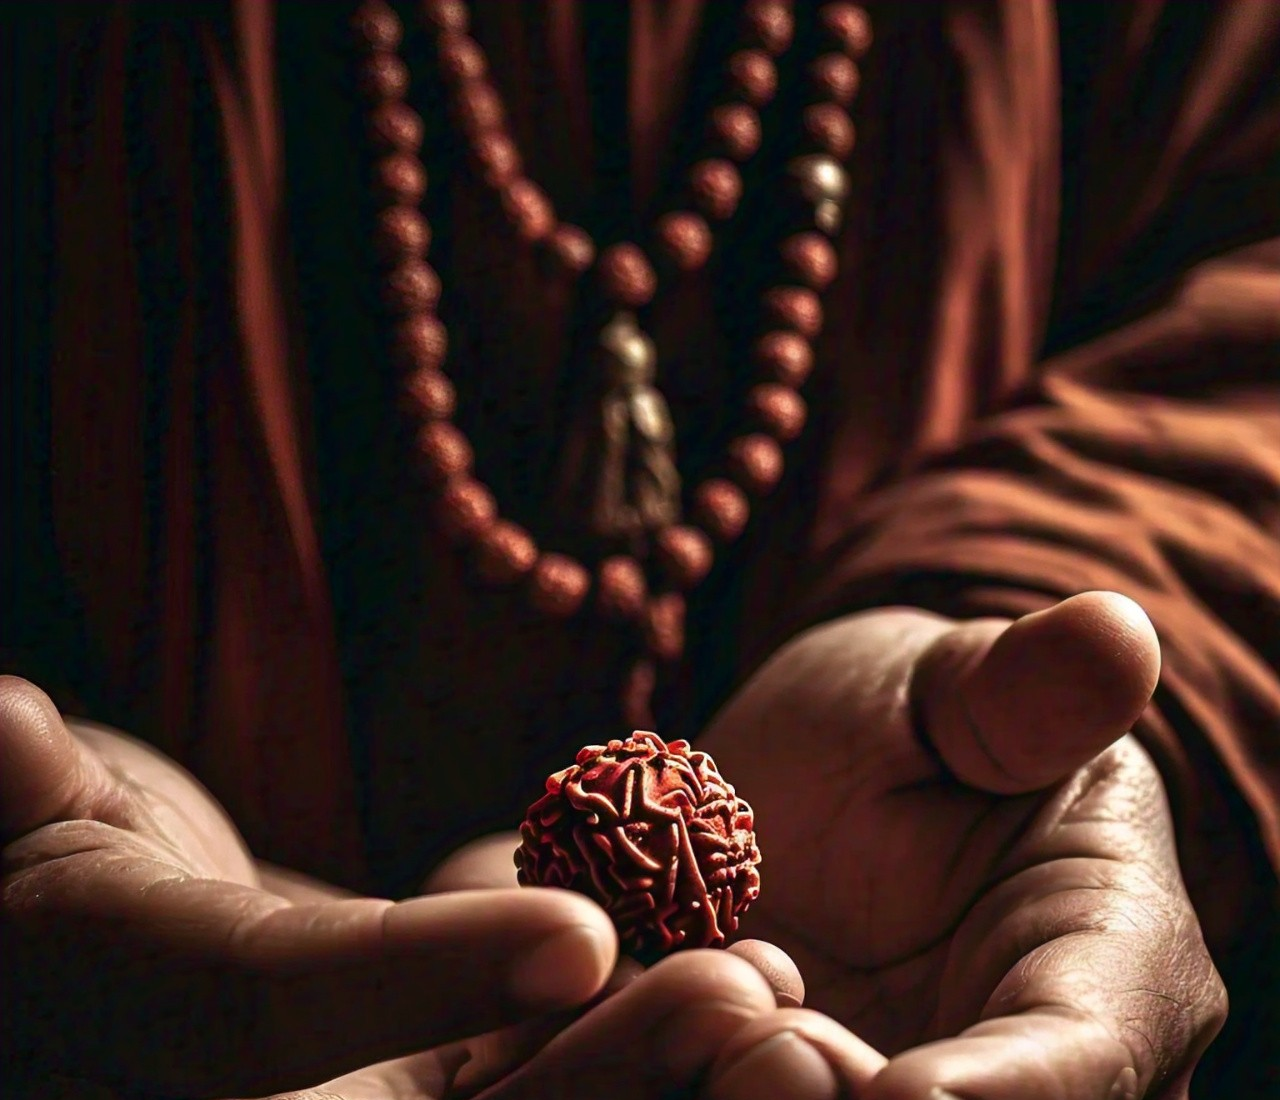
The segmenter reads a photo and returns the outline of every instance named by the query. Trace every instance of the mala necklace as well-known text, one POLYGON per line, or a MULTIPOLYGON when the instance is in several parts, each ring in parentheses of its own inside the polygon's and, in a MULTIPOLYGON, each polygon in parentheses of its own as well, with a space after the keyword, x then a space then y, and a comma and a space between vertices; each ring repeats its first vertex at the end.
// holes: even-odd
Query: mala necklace
POLYGON ((778 89, 775 59, 791 48, 794 24, 791 0, 749 0, 743 5, 738 46, 727 62, 727 93, 710 113, 707 134, 711 149, 687 171, 687 208, 671 210, 657 220, 650 250, 627 240, 600 250, 585 230, 559 221, 548 196, 523 173, 523 161, 505 125, 505 107, 488 76, 488 59, 469 33, 469 11, 463 0, 422 0, 421 12, 437 56, 453 120, 465 136, 469 168, 491 194, 516 239, 543 252, 565 279, 591 279, 607 310, 592 356, 598 392, 570 439, 560 478, 561 497, 582 509, 587 533, 609 550, 593 567, 567 554, 540 547, 529 532, 500 516, 494 496, 473 474, 472 445, 452 421, 457 395, 444 369, 449 338, 437 314, 441 282, 426 259, 433 234, 420 209, 428 184, 421 160, 424 120, 404 101, 411 77, 397 51, 404 34, 400 19, 384 0, 364 0, 354 18, 360 90, 368 105, 367 127, 376 155, 372 181, 380 206, 373 228, 403 410, 414 421, 417 464, 434 492, 436 521, 452 542, 470 554, 478 577, 491 586, 522 586, 533 609, 564 619, 590 606, 603 616, 637 626, 644 648, 623 697, 629 719, 644 723, 656 662, 674 662, 683 652, 685 596, 712 568, 715 548, 735 541, 747 526, 751 499, 765 496, 783 475, 783 445, 802 431, 808 409, 798 391, 813 368, 812 343, 824 324, 820 294, 838 274, 831 238, 839 231, 849 187, 844 164, 855 142, 848 110, 861 79, 856 63, 871 45, 871 27, 863 8, 844 2, 825 3, 816 13, 824 48, 806 67, 811 94, 799 127, 803 144, 786 168, 787 197, 798 204, 795 227, 776 244, 783 279, 761 295, 762 329, 751 350, 758 381, 747 394, 744 432, 731 441, 717 473, 690 491, 691 514, 684 518, 669 409, 654 383, 657 351, 635 316, 659 291, 659 270, 676 281, 702 270, 716 248, 716 229, 732 218, 743 195, 739 167, 754 158, 762 139, 759 113, 778 89))

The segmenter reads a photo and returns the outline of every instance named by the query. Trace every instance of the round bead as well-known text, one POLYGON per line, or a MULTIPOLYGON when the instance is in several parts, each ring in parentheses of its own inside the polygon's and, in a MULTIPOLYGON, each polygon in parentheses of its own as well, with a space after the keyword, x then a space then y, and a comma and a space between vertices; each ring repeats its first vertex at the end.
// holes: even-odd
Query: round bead
POLYGON ((730 219, 736 209, 742 195, 742 180, 737 170, 731 162, 721 159, 706 159, 694 165, 690 172, 690 184, 696 203, 708 216, 718 220, 730 219))
POLYGON ((455 92, 454 105, 460 125, 468 134, 475 135, 502 125, 506 116, 498 92, 485 80, 462 81, 455 92))
POLYGON ((700 524, 721 542, 730 542, 738 538, 746 527, 750 509, 748 500, 739 487, 727 479, 715 478, 705 482, 695 491, 694 513, 700 524))
POLYGON ((369 114, 369 130, 372 143, 378 152, 397 151, 407 153, 416 153, 421 149, 424 128, 422 118, 405 103, 392 101, 378 105, 369 114))
POLYGON ((374 239, 379 256, 386 262, 395 262, 406 258, 424 256, 431 242, 431 228, 419 211, 411 206, 395 205, 380 211, 376 219, 374 239))
POLYGON ((549 199, 537 185, 524 177, 513 181, 502 193, 503 207, 517 234, 523 241, 532 242, 544 239, 550 234, 555 225, 555 216, 549 199))
POLYGON ((484 54, 474 39, 465 34, 448 33, 441 35, 438 41, 438 60, 443 75, 447 81, 478 80, 487 74, 487 64, 484 54))
POLYGON ((400 314, 416 313, 434 308, 439 299, 441 288, 440 278, 431 267, 423 261, 410 259, 399 264, 386 273, 384 287, 384 299, 389 308, 400 314))
POLYGON ((803 428, 806 419, 807 411, 804 400, 790 387, 773 383, 766 383, 753 387, 748 396, 748 406, 755 419, 773 436, 783 442, 787 442, 797 437, 803 428))
POLYGON ((415 205, 420 202, 426 191, 427 179, 425 170, 416 156, 408 153, 394 153, 381 159, 374 168, 375 192, 383 201, 415 205))
POLYGON ((590 588, 591 578, 587 570, 575 560, 564 555, 552 553, 546 553, 539 556, 530 576, 530 601, 534 608, 544 614, 559 618, 567 617, 575 613, 581 606, 590 588))
POLYGON ((847 158, 852 151, 855 141, 855 128, 847 112, 834 102, 810 105, 804 112, 803 123, 806 135, 817 148, 840 160, 847 158))
POLYGON ((842 48, 855 58, 865 54, 873 43, 873 33, 870 19, 864 9, 855 4, 838 2, 824 5, 819 12, 819 24, 842 48))
POLYGON ((807 378, 812 369, 813 362, 812 351, 808 341, 797 333, 786 331, 768 332, 757 341, 754 350, 756 363, 767 378, 794 387, 800 386, 807 378))
POLYGON ((741 50, 730 56, 728 65, 729 75, 735 92, 753 106, 759 107, 769 102, 775 93, 777 85, 777 72, 772 59, 761 50, 741 50))
POLYGON ((632 242, 621 242, 608 248, 602 253, 599 263, 599 277, 603 293, 614 303, 631 308, 638 308, 648 303, 656 292, 657 280, 653 269, 643 251, 632 242))
POLYGON ((580 227, 566 223, 562 223, 555 228, 547 242, 548 249, 557 266, 563 273, 573 276, 579 276, 589 269, 595 258, 595 246, 590 236, 580 227))
POLYGON ((522 171, 522 160, 513 142, 501 132, 490 130, 480 134, 473 143, 473 155, 480 174, 485 183, 491 187, 500 188, 507 187, 522 171))
POLYGON ((403 30, 399 17, 388 5, 380 0, 369 0, 360 6, 352 20, 352 29, 358 45, 373 50, 394 50, 401 42, 403 30))
POLYGON ((409 73, 403 61, 397 55, 383 51, 377 51, 361 62, 359 76, 359 86, 362 94, 371 99, 381 101, 401 99, 409 88, 409 73))
POLYGON ((447 537, 456 542, 472 542, 492 527, 497 515, 496 503, 487 488, 479 482, 468 477, 453 481, 445 487, 437 504, 437 513, 440 525, 447 537))
POLYGON ((679 271, 692 272, 703 267, 709 258, 713 245, 712 234, 705 220, 698 215, 686 212, 674 212, 663 216, 658 222, 657 231, 658 245, 662 252, 679 271))
POLYGON ((465 0, 425 0, 422 6, 422 14, 426 24, 441 33, 465 34, 469 26, 469 14, 465 0))
POLYGON ((645 619, 644 629, 646 645, 655 658, 663 661, 672 662, 678 660, 684 648, 685 606, 684 598, 678 593, 664 593, 656 597, 650 602, 645 619))
POLYGON ((794 27, 794 22, 790 5, 782 0, 750 0, 743 15, 747 32, 754 44, 758 44, 774 56, 785 51, 791 43, 794 27))
POLYGON ((819 92, 841 106, 846 106, 853 100, 859 85, 859 73, 857 67, 851 59, 842 54, 832 53, 819 56, 810 67, 810 76, 815 87, 819 92))
POLYGON ((763 298, 765 314, 771 324, 793 329, 802 336, 810 339, 817 335, 823 325, 823 312, 820 298, 813 292, 805 287, 774 287, 766 292, 763 298))
POLYGON ((429 313, 421 313, 407 318, 397 326, 394 333, 393 356, 400 369, 407 371, 418 369, 438 369, 443 363, 447 354, 448 340, 446 328, 437 317, 429 313))
POLYGON ((837 260, 835 252, 829 241, 819 233, 800 233, 783 240, 780 250, 782 259, 788 274, 816 290, 822 290, 832 282, 837 272, 837 260))
POLYGON ((714 558, 714 552, 710 541, 702 531, 690 526, 680 525, 666 528, 659 532, 655 540, 657 555, 665 571, 678 588, 690 589, 699 583, 710 571, 714 558))
POLYGON ((739 161, 745 161, 754 155, 759 148, 761 140, 761 127, 758 114, 750 106, 735 103, 717 107, 711 113, 709 121, 710 138, 732 158, 739 161))
POLYGON ((446 419, 453 415, 456 408, 456 393, 451 381, 440 371, 432 369, 422 369, 412 373, 405 382, 403 394, 403 405, 410 414, 423 419, 446 419))
POLYGON ((764 494, 773 488, 781 477, 785 465, 781 449, 775 440, 763 434, 752 434, 733 441, 728 450, 733 473, 749 491, 759 494, 764 494))
POLYGON ((537 560, 538 554, 536 543, 524 529, 513 523, 499 520, 478 536, 474 549, 477 573, 484 582, 495 586, 511 584, 530 572, 537 560))
POLYGON ((639 618, 644 611, 647 592, 647 585, 644 570, 634 558, 626 555, 615 555, 605 559, 598 565, 597 580, 597 601, 600 611, 606 616, 613 619, 632 620, 639 618))
POLYGON ((439 484, 464 476, 470 472, 474 458, 471 446, 465 436, 451 423, 441 420, 429 422, 421 426, 416 435, 416 446, 422 472, 430 482, 439 484))

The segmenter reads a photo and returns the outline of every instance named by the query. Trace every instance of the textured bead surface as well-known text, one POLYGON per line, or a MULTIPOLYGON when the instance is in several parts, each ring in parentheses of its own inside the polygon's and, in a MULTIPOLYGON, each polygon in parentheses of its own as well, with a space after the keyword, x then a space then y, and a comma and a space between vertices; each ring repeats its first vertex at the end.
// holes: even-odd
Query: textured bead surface
POLYGON ((440 371, 432 369, 423 369, 414 372, 406 379, 403 392, 403 404, 408 412, 423 419, 447 419, 456 411, 456 393, 451 381, 440 371))
POLYGON ((394 331, 393 350, 396 363, 402 370, 429 369, 439 368, 446 358, 448 343, 447 331, 438 318, 431 314, 424 313, 407 318, 398 325, 394 331))
POLYGON ((748 407, 754 419, 775 438, 786 443, 796 438, 803 428, 806 419, 807 409, 804 401, 791 387, 775 383, 765 383, 753 387, 748 396, 748 407))
POLYGON ((853 61, 843 54, 832 53, 820 56, 810 66, 810 75, 816 90, 841 106, 846 106, 853 100, 859 85, 859 72, 853 61))
POLYGON ((831 283, 837 272, 837 259, 833 247, 826 238, 816 233, 801 233, 783 240, 780 250, 785 269, 792 276, 815 290, 823 290, 831 283))
POLYGON ((687 589, 695 587, 710 571, 714 558, 714 551, 710 541, 704 533, 696 528, 684 525, 679 525, 662 529, 655 538, 655 545, 658 558, 665 572, 677 587, 687 589))
POLYGON ((704 482, 695 493, 695 516, 700 524, 721 542, 729 542, 739 537, 745 528, 749 518, 750 506, 746 497, 738 486, 726 479, 716 478, 704 482))
POLYGON ((468 133, 474 136, 502 125, 505 119, 505 113, 500 97, 494 88, 486 80, 462 81, 456 90, 454 103, 459 123, 468 133))
POLYGON ((729 219, 736 210, 742 194, 742 182, 738 171, 730 161, 714 158, 701 161, 694 165, 690 172, 690 183, 696 204, 707 216, 717 220, 729 219))
POLYGON ((729 156, 738 161, 746 161, 758 151, 761 140, 761 128, 758 113, 746 104, 735 103, 717 107, 710 113, 709 126, 711 140, 729 156))
POLYGON ((439 277, 429 265, 419 260, 407 260, 388 270, 385 278, 384 299, 389 309, 401 314, 415 313, 434 308, 440 298, 441 286, 439 277))
POLYGON ((511 184, 522 170, 522 160, 513 142, 499 131, 486 131, 477 137, 473 146, 473 154, 480 176, 488 186, 501 189, 511 184))
POLYGON ((839 160, 846 159, 852 151, 855 141, 855 128, 847 112, 834 102, 810 105, 804 112, 803 124, 806 135, 815 147, 839 160))
POLYGON ((532 242, 546 238, 555 226, 554 212, 549 199, 537 185, 524 177, 513 181, 502 193, 503 207, 517 234, 523 241, 532 242))
POLYGON ((411 257, 420 257, 426 253, 431 241, 431 231, 425 219, 413 206, 395 205, 380 211, 376 218, 374 239, 379 256, 385 262, 394 262, 411 257))
POLYGON ((743 23, 752 42, 775 56, 785 51, 791 43, 794 27, 794 22, 790 4, 780 0, 749 0, 743 15, 743 23))
POLYGON ((352 29, 358 45, 373 50, 394 50, 402 40, 403 29, 399 18, 391 7, 380 0, 368 0, 360 6, 352 20, 352 29))
POLYGON ((768 379, 793 387, 798 387, 806 380, 812 369, 813 361, 811 346, 800 334, 789 331, 775 331, 764 334, 756 343, 754 351, 757 365, 761 373, 768 379))
POLYGON ((413 154, 396 152, 381 159, 374 167, 374 182, 376 194, 382 201, 410 205, 416 205, 426 193, 427 175, 420 161, 413 154))
POLYGON ((562 222, 552 232, 547 243, 550 254, 559 269, 566 274, 577 276, 582 274, 589 269, 595 258, 595 246, 590 236, 578 226, 562 222))
POLYGON ((767 53, 759 50, 742 50, 732 55, 728 64, 729 75, 735 92, 749 104, 759 107, 769 102, 775 94, 777 86, 777 73, 774 63, 767 53))
POLYGON ((440 483, 462 476, 470 472, 474 456, 471 446, 465 436, 451 423, 442 420, 425 423, 417 432, 416 445, 423 473, 433 482, 440 483))
POLYGON ((441 71, 445 78, 451 81, 476 80, 486 76, 487 66, 484 54, 476 42, 466 34, 449 33, 441 36, 438 45, 438 54, 441 71))
POLYGON ((478 536, 475 545, 475 561, 477 572, 483 581, 492 585, 504 585, 513 583, 527 574, 533 568, 538 556, 537 546, 531 536, 521 527, 513 523, 499 520, 478 536))
POLYGON ((561 554, 548 553, 540 555, 531 572, 529 594, 532 605, 540 612, 555 617, 567 617, 575 613, 581 606, 590 589, 591 577, 585 568, 573 559, 561 554))
POLYGON ((788 286, 771 288, 763 297, 765 316, 769 323, 794 330, 802 336, 812 338, 820 331, 823 323, 823 312, 820 298, 811 289, 800 287, 788 286))
POLYGON ((469 13, 465 0, 424 0, 422 7, 423 18, 427 25, 440 32, 449 32, 457 34, 466 33, 469 27, 469 13))
POLYGON ((601 255, 599 263, 599 275, 602 291, 612 302, 636 309, 648 303, 655 293, 657 281, 652 267, 642 250, 632 242, 621 242, 606 249, 601 255))
POLYGON ((653 598, 648 606, 644 627, 646 645, 657 659, 668 662, 678 660, 684 648, 685 632, 685 600, 679 593, 664 593, 653 598))
POLYGON ((381 103, 370 112, 368 127, 371 141, 376 151, 416 153, 421 149, 424 130, 422 119, 413 109, 401 102, 381 103))
POLYGON ((870 18, 864 9, 855 4, 838 2, 824 5, 819 11, 819 22, 822 29, 834 39, 839 46, 855 58, 863 56, 873 43, 873 32, 870 18))
POLYGON ((479 482, 467 477, 452 482, 445 487, 437 504, 437 508, 441 526, 447 537, 458 542, 471 542, 493 526, 497 514, 496 503, 486 487, 479 482))
POLYGON ((391 100, 403 98, 409 87, 409 74, 406 66, 400 58, 388 52, 376 51, 360 63, 359 86, 363 95, 374 100, 391 100))
POLYGON ((599 565, 597 573, 597 600, 600 611, 609 618, 631 620, 639 618, 644 611, 647 592, 647 586, 644 570, 636 559, 628 555, 616 555, 604 559, 599 565))
POLYGON ((780 479, 784 468, 784 458, 778 443, 771 437, 758 433, 739 438, 730 445, 729 452, 733 472, 747 489, 758 494, 764 494, 773 488, 780 479))
POLYGON ((686 212, 674 212, 661 217, 657 227, 658 246, 662 253, 679 271, 694 272, 704 266, 709 258, 713 245, 712 234, 705 220, 698 215, 686 212))

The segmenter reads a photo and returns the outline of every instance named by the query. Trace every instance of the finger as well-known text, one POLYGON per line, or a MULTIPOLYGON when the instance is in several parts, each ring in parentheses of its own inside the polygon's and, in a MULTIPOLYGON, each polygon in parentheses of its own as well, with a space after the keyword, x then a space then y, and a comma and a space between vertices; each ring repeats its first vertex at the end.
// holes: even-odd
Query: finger
POLYGON ((919 659, 912 680, 912 700, 924 734, 947 768, 962 782, 991 793, 1014 794, 1044 789, 1066 777, 1128 731, 1149 701, 1159 676, 1160 656, 1155 630, 1136 603, 1115 593, 1093 592, 1079 595, 1011 623, 983 619, 958 626, 933 643, 919 659))
POLYGON ((0 676, 0 835, 5 843, 53 821, 98 816, 117 785, 100 761, 71 736, 58 711, 48 696, 33 684, 14 676, 0 676))
POLYGON ((780 948, 766 940, 740 940, 727 949, 752 963, 762 974, 774 989, 776 1001, 779 1007, 799 1007, 804 1003, 805 989, 803 979, 797 966, 788 954, 780 948))
POLYGON ((521 837, 518 831, 512 830, 484 836, 463 846, 452 853, 434 869, 424 883, 421 892, 430 894, 461 890, 509 888, 518 885, 514 857, 521 844, 521 837))
POLYGON ((562 1031, 535 1058, 482 1094, 483 1100, 541 1100, 552 1095, 560 1100, 595 1100, 604 1095, 614 1100, 652 1100, 694 1086, 709 1070, 725 1043, 747 1022, 774 1009, 774 992, 757 969, 728 951, 689 950, 662 960, 622 991, 562 1031))
POLYGON ((247 887, 166 875, 130 852, 116 857, 91 851, 31 869, 8 891, 6 919, 27 1017, 47 1021, 34 1036, 45 1056, 66 1067, 100 1066, 101 1077, 159 1093, 195 1096, 258 1095, 312 1085, 346 1071, 588 1001, 605 984, 616 958, 616 937, 606 915, 588 900, 565 891, 530 889, 457 893, 396 904, 368 899, 296 907, 247 887))
POLYGON ((777 1100, 788 1095, 813 1100, 832 1100, 845 1096, 859 1097, 888 1059, 832 1019, 807 1009, 784 1008, 752 1021, 737 1032, 724 1047, 709 1076, 706 1092, 708 1100, 777 1100))

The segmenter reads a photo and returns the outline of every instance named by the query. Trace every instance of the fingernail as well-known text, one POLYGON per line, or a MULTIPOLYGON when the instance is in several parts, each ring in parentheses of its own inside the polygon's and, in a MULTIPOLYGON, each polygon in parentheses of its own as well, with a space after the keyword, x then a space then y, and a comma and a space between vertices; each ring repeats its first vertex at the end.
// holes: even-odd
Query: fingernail
POLYGON ((823 1055, 792 1031, 783 1031, 754 1047, 725 1071, 710 1081, 706 1094, 713 1100, 772 1100, 785 1095, 802 1095, 813 1100, 837 1100, 840 1086, 834 1072, 823 1055))
POLYGON ((582 925, 557 934, 536 945, 514 965, 510 978, 510 987, 513 995, 519 1002, 546 1008, 566 1007, 581 1003, 596 993, 600 983, 600 976, 611 960, 611 945, 594 928, 582 925))

